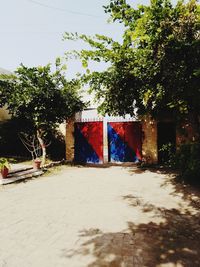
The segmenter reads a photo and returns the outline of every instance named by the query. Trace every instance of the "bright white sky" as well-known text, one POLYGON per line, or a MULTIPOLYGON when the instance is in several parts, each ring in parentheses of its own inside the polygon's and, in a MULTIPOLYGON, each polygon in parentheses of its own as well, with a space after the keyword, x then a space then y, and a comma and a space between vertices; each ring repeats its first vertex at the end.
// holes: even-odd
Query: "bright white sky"
MULTIPOLYGON (((22 63, 29 67, 33 66, 44 65, 48 63, 54 63, 56 57, 63 56, 66 51, 81 48, 81 44, 72 42, 62 41, 62 35, 65 31, 83 33, 93 35, 96 33, 107 35, 119 40, 122 34, 122 29, 120 24, 107 24, 108 15, 105 14, 102 6, 108 4, 109 0, 35 0, 0 0, 0 32, 1 36, 0 49, 0 67, 13 71, 22 63)), ((68 63, 68 76, 71 77, 77 72, 81 72, 81 65, 73 61, 68 63)), ((130 0, 127 2, 148 4, 149 0, 130 0)))

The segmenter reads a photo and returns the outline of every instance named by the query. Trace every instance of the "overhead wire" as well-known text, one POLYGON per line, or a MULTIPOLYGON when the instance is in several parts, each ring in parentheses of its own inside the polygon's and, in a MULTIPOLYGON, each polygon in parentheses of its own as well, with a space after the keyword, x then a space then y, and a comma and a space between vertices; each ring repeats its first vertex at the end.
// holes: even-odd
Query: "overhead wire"
POLYGON ((39 5, 43 7, 56 10, 69 13, 76 15, 85 16, 97 18, 102 18, 103 16, 96 15, 87 13, 80 12, 67 9, 65 9, 53 6, 43 3, 42 3, 38 1, 32 0, 28 0, 26 1, 31 2, 37 5, 39 5))
POLYGON ((62 36, 63 32, 61 30, 60 32, 58 31, 47 32, 43 31, 5 31, 7 32, 3 31, 0 31, 1 34, 61 34, 62 36))
MULTIPOLYGON (((86 16, 96 18, 101 18, 104 16, 100 16, 92 14, 86 13, 70 10, 57 7, 48 5, 49 4, 42 3, 38 1, 32 0, 27 0, 27 1, 43 7, 60 11, 70 13, 75 15, 86 16)), ((63 32, 55 31, 57 32, 36 32, 38 31, 32 32, 14 32, 12 31, 8 32, 0 31, 1 34, 32 34, 63 34, 63 32)))

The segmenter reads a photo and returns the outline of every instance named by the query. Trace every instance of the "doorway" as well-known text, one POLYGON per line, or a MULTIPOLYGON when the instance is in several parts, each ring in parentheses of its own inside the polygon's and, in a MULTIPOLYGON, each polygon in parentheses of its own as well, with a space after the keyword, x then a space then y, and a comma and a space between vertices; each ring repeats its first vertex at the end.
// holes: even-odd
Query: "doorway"
POLYGON ((158 132, 158 163, 161 164, 162 164, 168 161, 169 159, 169 151, 166 149, 162 149, 165 147, 169 144, 171 144, 169 148, 170 152, 171 153, 175 153, 176 147, 176 127, 175 123, 171 122, 158 122, 157 130, 158 132))

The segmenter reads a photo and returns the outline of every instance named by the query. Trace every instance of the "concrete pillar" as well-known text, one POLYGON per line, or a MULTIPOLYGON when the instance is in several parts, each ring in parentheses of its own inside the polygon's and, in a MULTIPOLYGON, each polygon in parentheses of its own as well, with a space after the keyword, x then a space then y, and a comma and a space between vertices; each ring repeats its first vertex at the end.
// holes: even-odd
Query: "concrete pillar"
POLYGON ((74 129, 74 125, 75 119, 73 116, 71 119, 67 120, 66 125, 66 160, 69 162, 73 162, 74 160, 74 148, 75 142, 74 129))
POLYGON ((151 116, 147 116, 142 119, 142 130, 143 134, 142 147, 142 152, 143 158, 146 163, 153 164, 158 162, 158 157, 157 138, 157 122, 150 117, 151 116))

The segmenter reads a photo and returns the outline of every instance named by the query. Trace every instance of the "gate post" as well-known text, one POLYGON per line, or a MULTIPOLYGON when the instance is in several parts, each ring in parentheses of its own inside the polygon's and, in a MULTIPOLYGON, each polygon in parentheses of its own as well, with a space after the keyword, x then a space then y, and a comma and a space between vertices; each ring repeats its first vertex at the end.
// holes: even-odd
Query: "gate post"
POLYGON ((108 137, 107 124, 107 120, 105 116, 103 119, 103 161, 104 163, 108 163, 108 137))
POLYGON ((69 162, 73 162, 74 160, 74 148, 75 142, 74 131, 74 127, 75 117, 71 117, 73 118, 68 119, 66 123, 66 141, 65 139, 66 143, 66 160, 69 162))
POLYGON ((154 164, 158 162, 157 135, 157 122, 149 116, 146 116, 142 118, 142 127, 143 135, 142 146, 142 150, 143 160, 147 163, 154 164))

